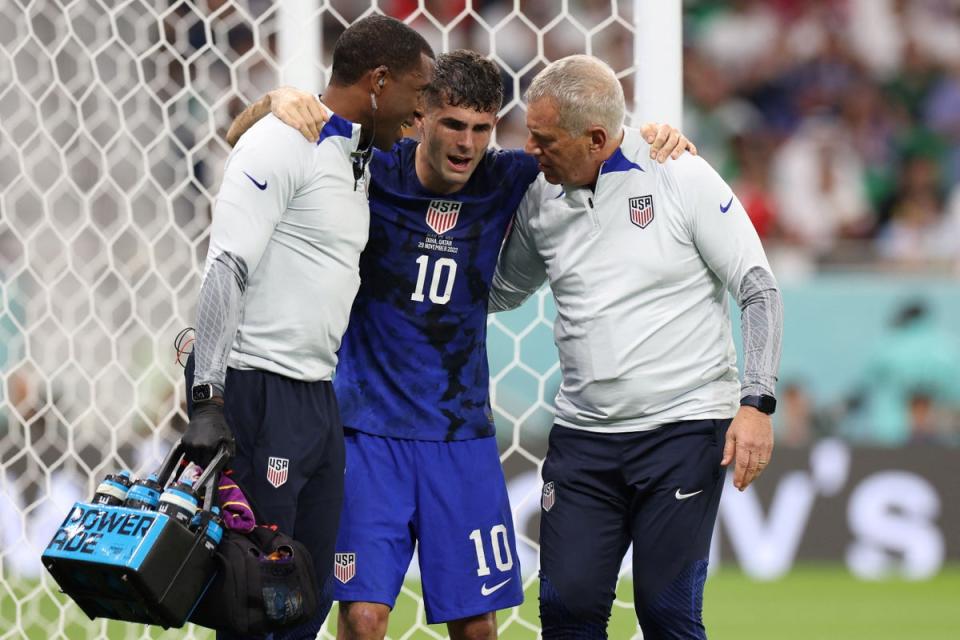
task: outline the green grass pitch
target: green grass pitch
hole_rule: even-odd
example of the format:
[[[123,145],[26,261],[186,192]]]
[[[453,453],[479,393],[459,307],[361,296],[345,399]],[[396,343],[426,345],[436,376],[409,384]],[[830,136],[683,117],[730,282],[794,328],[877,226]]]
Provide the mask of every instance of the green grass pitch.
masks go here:
[[[704,616],[710,640],[889,640],[955,640],[960,637],[960,566],[950,566],[932,580],[917,582],[897,580],[870,582],[857,581],[844,568],[828,566],[796,567],[788,576],[773,582],[754,582],[733,569],[722,569],[707,580]],[[0,592],[0,624],[4,638],[50,639],[56,637],[80,640],[96,638],[104,623],[90,623],[64,595],[52,598],[36,583]],[[504,640],[536,639],[537,611],[536,584],[527,589],[527,601],[516,612],[500,612],[501,636]],[[416,602],[407,592],[400,597],[389,628],[389,637],[419,640],[436,637],[419,630],[407,636],[418,617]],[[106,625],[109,639],[154,638],[169,640],[183,637],[183,631],[145,630],[143,626],[111,622]],[[611,640],[628,639],[635,636],[633,608],[615,607],[609,630]],[[630,599],[630,584],[623,581],[618,596],[627,603]],[[63,629],[58,622],[61,608],[72,610]],[[213,633],[197,632],[195,638],[213,638]],[[17,626],[17,598],[19,604],[21,625]],[[417,583],[409,583],[409,591],[417,591]],[[443,632],[443,627],[432,627],[432,631]],[[334,617],[327,622],[332,632]]]

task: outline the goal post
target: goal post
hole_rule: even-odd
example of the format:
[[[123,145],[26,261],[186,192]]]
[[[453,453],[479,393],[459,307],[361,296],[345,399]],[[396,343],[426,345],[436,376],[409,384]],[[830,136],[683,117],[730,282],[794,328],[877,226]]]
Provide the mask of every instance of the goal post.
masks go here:
[[[634,0],[634,60],[636,79],[634,87],[634,116],[636,122],[654,121],[667,122],[681,129],[683,116],[682,97],[683,74],[682,61],[682,0]]]
[[[319,94],[324,89],[324,79],[321,66],[323,45],[323,35],[322,24],[319,19],[321,0],[286,0],[278,4],[279,27],[277,37],[277,43],[281,83]]]

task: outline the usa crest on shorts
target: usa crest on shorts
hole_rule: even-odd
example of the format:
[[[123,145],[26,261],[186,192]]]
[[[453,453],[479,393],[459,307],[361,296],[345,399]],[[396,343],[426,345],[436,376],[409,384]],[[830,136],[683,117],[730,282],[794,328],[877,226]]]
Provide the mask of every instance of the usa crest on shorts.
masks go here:
[[[337,580],[344,584],[350,581],[356,574],[356,554],[351,552],[349,553],[336,553],[335,557],[334,574]]]
[[[555,483],[551,481],[543,485],[541,505],[544,511],[549,512],[555,503],[556,495]]]
[[[646,195],[629,198],[629,213],[631,222],[635,225],[641,228],[645,228],[654,220],[654,211],[652,195]]]
[[[456,201],[434,200],[429,203],[426,215],[426,224],[438,235],[442,235],[455,227],[462,204]]]
[[[287,482],[288,477],[289,465],[289,459],[270,456],[268,459],[266,476],[268,481],[274,488],[278,488]]]

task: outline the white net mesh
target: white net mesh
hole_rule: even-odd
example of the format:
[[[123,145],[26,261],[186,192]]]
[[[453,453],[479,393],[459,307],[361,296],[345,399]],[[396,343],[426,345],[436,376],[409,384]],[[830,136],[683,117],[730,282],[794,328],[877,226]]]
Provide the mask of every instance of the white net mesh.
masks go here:
[[[263,0],[3,0],[0,9],[0,434],[0,638],[70,638],[209,637],[203,630],[161,632],[143,626],[88,620],[40,568],[39,554],[74,500],[90,498],[99,477],[124,467],[139,474],[153,468],[184,426],[182,379],[171,344],[179,329],[192,323],[213,198],[228,148],[222,138],[233,114],[282,80],[281,48],[289,65],[314,65],[321,90],[335,40],[347,24],[375,8],[410,22],[440,51],[466,46],[492,56],[502,66],[508,90],[496,141],[506,147],[523,143],[522,91],[545,62],[577,51],[598,54],[615,68],[632,96],[632,2],[599,0],[515,1],[314,0],[282,3]],[[529,604],[500,616],[502,637],[536,637],[536,533],[540,487],[537,475],[559,376],[551,333],[552,301],[542,293],[532,304],[490,322],[491,368],[503,461],[510,477]],[[427,628],[413,579],[399,600],[391,637],[444,637],[444,627]],[[310,20],[304,29],[322,42],[321,59],[304,63],[281,28],[284,9],[306,6]]]

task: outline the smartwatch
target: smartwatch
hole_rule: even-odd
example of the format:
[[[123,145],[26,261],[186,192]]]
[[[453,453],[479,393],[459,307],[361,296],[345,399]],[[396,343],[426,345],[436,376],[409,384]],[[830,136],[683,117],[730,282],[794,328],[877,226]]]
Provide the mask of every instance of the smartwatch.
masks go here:
[[[193,386],[191,391],[192,401],[195,403],[207,401],[212,399],[215,397],[222,397],[222,395],[216,390],[212,384],[208,383],[201,383]]]
[[[751,406],[764,413],[769,415],[775,413],[777,402],[775,396],[763,394],[761,395],[752,395],[744,396],[740,401],[740,406]]]

